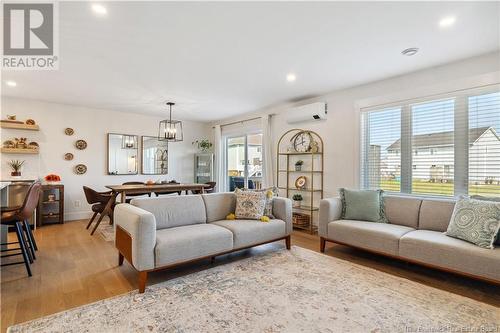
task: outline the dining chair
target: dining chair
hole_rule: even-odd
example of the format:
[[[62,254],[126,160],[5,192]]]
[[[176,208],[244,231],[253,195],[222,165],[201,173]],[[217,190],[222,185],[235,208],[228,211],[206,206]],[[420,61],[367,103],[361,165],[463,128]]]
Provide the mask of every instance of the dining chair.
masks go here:
[[[170,194],[177,193],[179,195],[183,194],[182,193],[182,191],[160,191],[158,192],[154,192],[156,196]],[[174,180],[170,181],[166,184],[180,184],[180,183]]]
[[[148,195],[150,198],[151,196],[151,192],[143,192],[145,193],[127,194],[126,197],[125,201],[126,203],[130,203],[130,202],[133,198],[134,197]],[[131,181],[129,182],[125,182],[121,185],[144,185],[144,183],[143,182],[135,181]],[[130,198],[131,196],[132,198]]]
[[[87,224],[86,229],[89,229],[92,223],[98,214],[100,214],[99,218],[96,223],[91,233],[92,236],[97,229],[103,218],[107,215],[110,219],[110,224],[113,224],[113,209],[110,213],[102,214],[109,200],[115,200],[115,196],[112,191],[102,192],[98,192],[86,186],[83,186],[84,193],[87,201],[91,206],[92,212],[93,210],[93,215]],[[114,201],[113,204],[114,207]]]
[[[20,262],[2,263],[0,266],[6,266],[20,264],[24,263],[29,277],[32,276],[30,265],[36,258],[35,253],[38,249],[35,238],[28,223],[28,219],[32,217],[35,210],[38,204],[41,191],[41,182],[34,182],[28,190],[22,206],[18,207],[2,208],[1,215],[1,224],[14,227],[16,233],[17,241],[4,243],[0,244],[2,247],[14,244],[19,244],[19,248],[7,248],[0,251],[1,252],[7,252],[20,250],[20,252],[1,255],[1,258],[22,255],[24,261]]]
[[[216,182],[211,181],[209,182],[204,183],[210,186],[210,187],[204,189],[204,193],[213,193],[215,191],[216,183]],[[202,192],[198,190],[192,190],[191,192],[194,194],[199,194]]]

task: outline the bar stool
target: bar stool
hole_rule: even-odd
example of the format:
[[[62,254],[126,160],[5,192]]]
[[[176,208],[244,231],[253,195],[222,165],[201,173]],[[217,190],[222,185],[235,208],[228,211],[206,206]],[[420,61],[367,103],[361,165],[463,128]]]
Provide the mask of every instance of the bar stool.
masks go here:
[[[39,182],[35,182],[29,187],[27,194],[21,207],[17,207],[2,209],[1,216],[1,224],[14,227],[16,232],[17,242],[11,242],[0,244],[3,246],[19,243],[19,248],[8,248],[0,251],[1,252],[8,252],[18,250],[22,251],[19,253],[14,253],[2,255],[1,258],[9,257],[19,255],[23,255],[23,262],[3,263],[0,266],[6,266],[24,263],[29,276],[32,276],[30,265],[36,258],[35,251],[38,250],[36,242],[31,230],[28,220],[31,217],[38,204],[39,197],[41,190],[41,185]]]

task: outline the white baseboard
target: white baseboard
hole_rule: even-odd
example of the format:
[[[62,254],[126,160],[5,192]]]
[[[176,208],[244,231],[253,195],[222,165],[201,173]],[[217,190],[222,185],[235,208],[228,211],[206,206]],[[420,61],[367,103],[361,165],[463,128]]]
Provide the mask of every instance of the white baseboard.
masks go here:
[[[93,212],[91,211],[83,211],[81,212],[73,212],[65,213],[64,216],[64,221],[70,221],[77,220],[90,219],[93,214]]]

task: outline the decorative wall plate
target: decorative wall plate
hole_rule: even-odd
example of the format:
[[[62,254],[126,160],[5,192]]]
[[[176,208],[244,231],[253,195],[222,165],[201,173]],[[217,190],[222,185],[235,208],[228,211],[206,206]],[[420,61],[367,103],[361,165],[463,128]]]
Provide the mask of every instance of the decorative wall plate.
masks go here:
[[[306,183],[306,178],[305,176],[301,176],[297,178],[295,182],[295,187],[299,189],[303,189],[305,187]]]
[[[77,140],[75,144],[75,147],[80,150],[83,150],[87,148],[87,142],[84,140]]]
[[[67,153],[64,155],[64,159],[68,161],[69,161],[73,160],[74,156],[72,153]]]
[[[74,130],[71,128],[66,128],[65,130],[65,134],[69,136],[73,135],[74,134]]]
[[[79,164],[77,165],[76,165],[74,169],[76,174],[81,175],[86,173],[87,169],[87,167],[83,164]]]

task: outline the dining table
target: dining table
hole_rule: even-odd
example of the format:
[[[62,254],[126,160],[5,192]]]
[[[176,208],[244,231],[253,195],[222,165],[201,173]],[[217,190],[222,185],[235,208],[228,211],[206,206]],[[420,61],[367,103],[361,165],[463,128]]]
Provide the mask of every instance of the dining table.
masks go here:
[[[158,184],[136,184],[106,185],[105,187],[111,190],[112,194],[113,194],[107,203],[102,214],[110,213],[111,214],[118,195],[121,195],[120,202],[125,203],[127,193],[128,194],[136,194],[166,192],[174,192],[191,191],[195,191],[198,193],[205,193],[205,189],[212,187],[208,184],[196,183],[174,183]]]

